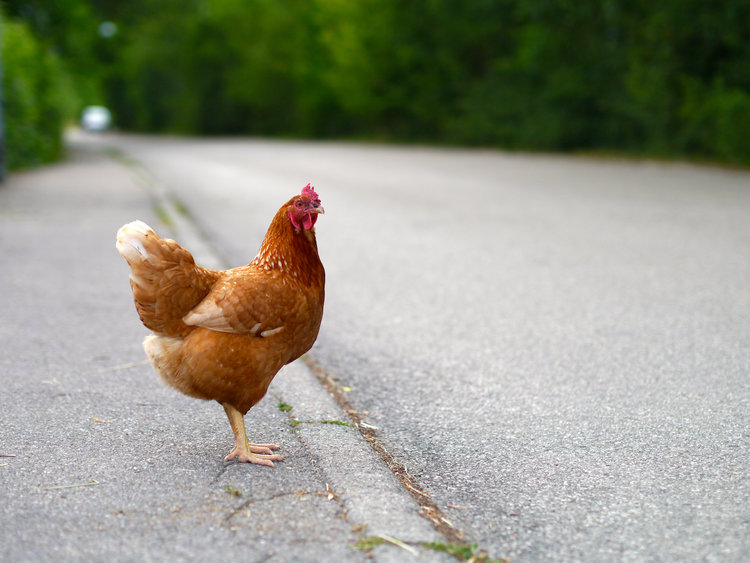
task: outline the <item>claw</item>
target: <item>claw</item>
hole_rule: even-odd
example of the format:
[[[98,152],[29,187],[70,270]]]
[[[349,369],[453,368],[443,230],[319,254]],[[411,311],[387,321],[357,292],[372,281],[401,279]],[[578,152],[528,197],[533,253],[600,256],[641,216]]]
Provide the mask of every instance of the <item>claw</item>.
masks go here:
[[[279,446],[275,444],[258,444],[248,443],[248,448],[250,452],[260,454],[272,454],[272,450],[278,450]]]
[[[235,446],[225,458],[225,461],[231,461],[236,458],[240,462],[251,463],[273,467],[274,465],[273,461],[284,461],[284,457],[279,454],[272,454],[268,455],[260,453],[253,453],[252,450],[249,452]]]

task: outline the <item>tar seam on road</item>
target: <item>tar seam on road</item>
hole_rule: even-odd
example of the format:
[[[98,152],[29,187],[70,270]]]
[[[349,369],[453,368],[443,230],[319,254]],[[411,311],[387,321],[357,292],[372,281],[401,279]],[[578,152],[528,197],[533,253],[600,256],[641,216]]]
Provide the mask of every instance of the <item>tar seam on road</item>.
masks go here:
[[[463,543],[463,533],[454,527],[452,523],[446,519],[439,507],[433,501],[430,496],[411,474],[409,474],[404,465],[391,454],[377,435],[376,431],[368,425],[363,424],[363,417],[350,403],[342,391],[334,382],[330,375],[308,354],[303,357],[304,362],[350,419],[362,436],[383,461],[422,509],[422,515],[430,521],[439,533],[443,535],[448,541],[456,543]]]

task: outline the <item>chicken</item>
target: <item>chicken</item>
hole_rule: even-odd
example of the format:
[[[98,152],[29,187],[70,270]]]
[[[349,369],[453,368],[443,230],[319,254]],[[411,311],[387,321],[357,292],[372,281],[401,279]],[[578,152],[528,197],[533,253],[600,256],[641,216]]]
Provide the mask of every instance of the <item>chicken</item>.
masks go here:
[[[247,265],[224,271],[211,270],[198,266],[189,252],[170,239],[162,239],[145,223],[138,220],[125,225],[117,232],[117,249],[131,267],[130,281],[136,307],[143,324],[154,333],[145,338],[143,346],[154,369],[166,383],[188,396],[219,402],[224,408],[234,435],[235,445],[225,459],[271,466],[284,457],[271,451],[279,448],[274,444],[252,444],[247,439],[243,415],[265,395],[270,383],[279,370],[308,351],[316,340],[323,314],[325,273],[318,254],[314,227],[319,214],[325,213],[319,198],[310,184],[278,210],[270,225],[256,257]]]

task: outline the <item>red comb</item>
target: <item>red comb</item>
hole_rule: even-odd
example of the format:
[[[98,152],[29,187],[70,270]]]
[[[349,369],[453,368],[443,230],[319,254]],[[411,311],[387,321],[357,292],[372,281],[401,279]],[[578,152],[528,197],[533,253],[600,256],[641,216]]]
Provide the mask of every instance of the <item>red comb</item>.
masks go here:
[[[301,195],[306,196],[314,203],[319,204],[321,203],[320,199],[318,195],[315,191],[313,186],[309,183],[301,190]]]

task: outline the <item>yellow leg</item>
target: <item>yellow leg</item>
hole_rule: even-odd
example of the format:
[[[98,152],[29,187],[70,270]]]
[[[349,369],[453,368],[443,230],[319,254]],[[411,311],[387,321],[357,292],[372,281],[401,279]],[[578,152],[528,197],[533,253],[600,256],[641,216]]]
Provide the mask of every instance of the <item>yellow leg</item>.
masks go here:
[[[234,435],[235,442],[235,446],[225,458],[225,461],[229,461],[237,457],[240,462],[246,462],[269,466],[274,466],[273,461],[284,461],[283,456],[278,454],[272,454],[272,450],[280,449],[278,445],[272,444],[253,444],[248,442],[246,432],[244,421],[244,416],[237,409],[226,403],[222,403]]]

